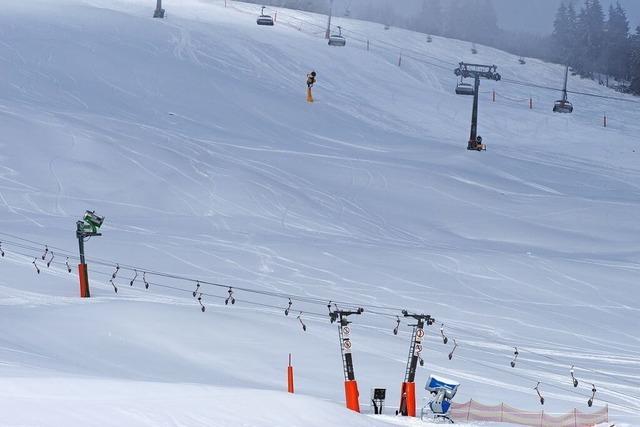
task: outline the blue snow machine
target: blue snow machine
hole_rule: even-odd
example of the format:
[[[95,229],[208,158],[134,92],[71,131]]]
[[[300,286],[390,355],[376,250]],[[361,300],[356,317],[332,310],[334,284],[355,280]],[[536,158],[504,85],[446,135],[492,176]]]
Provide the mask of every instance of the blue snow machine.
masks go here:
[[[431,395],[431,400],[422,408],[421,415],[421,419],[424,419],[425,411],[428,410],[432,413],[436,422],[449,423],[453,424],[454,422],[448,414],[451,405],[451,401],[455,395],[460,384],[457,382],[433,375],[430,375],[425,387],[425,388]]]

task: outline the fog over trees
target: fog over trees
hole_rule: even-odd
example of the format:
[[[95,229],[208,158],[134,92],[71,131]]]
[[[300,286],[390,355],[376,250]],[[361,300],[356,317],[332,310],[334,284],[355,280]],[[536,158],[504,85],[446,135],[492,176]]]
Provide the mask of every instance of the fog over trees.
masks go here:
[[[397,0],[335,0],[333,14],[405,28],[430,34],[460,39],[491,46],[522,56],[533,57],[569,65],[575,73],[617,86],[621,90],[629,90],[640,95],[640,27],[632,30],[626,11],[619,1],[611,3],[600,0],[553,0],[553,4],[559,3],[555,18],[549,17],[549,22],[553,21],[553,32],[547,35],[502,29],[499,24],[498,11],[493,0],[403,0],[400,6]],[[329,0],[247,0],[254,3],[324,13],[328,13]],[[503,0],[495,0],[504,8]]]

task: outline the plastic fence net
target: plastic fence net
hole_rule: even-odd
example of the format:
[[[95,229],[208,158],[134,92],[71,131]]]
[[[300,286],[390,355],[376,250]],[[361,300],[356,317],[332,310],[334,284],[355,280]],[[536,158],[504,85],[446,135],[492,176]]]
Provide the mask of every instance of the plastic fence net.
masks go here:
[[[527,426],[548,427],[584,427],[593,426],[601,423],[608,422],[608,407],[604,407],[596,412],[590,413],[584,413],[575,409],[571,412],[566,414],[549,414],[542,411],[537,412],[522,410],[503,404],[491,406],[481,404],[472,400],[465,403],[453,403],[450,410],[450,415],[453,420],[458,421],[476,421],[505,422]]]

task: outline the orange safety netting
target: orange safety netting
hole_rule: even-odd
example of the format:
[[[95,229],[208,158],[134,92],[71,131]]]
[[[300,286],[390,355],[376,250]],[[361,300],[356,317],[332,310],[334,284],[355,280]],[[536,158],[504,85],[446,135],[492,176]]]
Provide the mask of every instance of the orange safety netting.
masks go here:
[[[588,427],[596,425],[600,423],[608,422],[608,405],[599,410],[593,413],[584,413],[575,409],[571,412],[563,415],[554,415],[548,414],[543,411],[537,412],[522,410],[503,404],[492,406],[486,405],[470,400],[469,402],[463,403],[452,403],[449,414],[454,421],[476,421],[505,422],[527,426],[542,427]]]

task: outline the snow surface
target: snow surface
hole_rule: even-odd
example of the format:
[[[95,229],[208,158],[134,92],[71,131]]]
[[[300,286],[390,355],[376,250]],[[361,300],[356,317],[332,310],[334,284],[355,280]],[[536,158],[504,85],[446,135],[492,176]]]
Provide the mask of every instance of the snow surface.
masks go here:
[[[256,26],[257,5],[218,1],[174,0],[166,2],[167,20],[152,20],[153,2],[138,0],[2,1],[0,28],[0,233],[4,257],[0,259],[0,425],[265,425],[343,425],[414,424],[418,421],[358,416],[345,410],[337,331],[328,321],[324,305],[296,304],[285,318],[286,299],[236,292],[237,304],[225,306],[226,289],[206,287],[205,314],[189,293],[157,285],[193,290],[193,284],[155,276],[148,291],[138,281],[130,288],[131,270],[119,272],[117,296],[108,282],[116,262],[240,287],[365,304],[369,309],[352,324],[355,367],[364,411],[371,386],[388,387],[388,415],[398,403],[410,332],[406,321],[394,337],[395,318],[375,316],[370,306],[390,305],[433,315],[439,322],[427,331],[423,368],[418,370],[419,389],[432,372],[462,382],[456,399],[540,410],[533,387],[542,380],[546,411],[562,413],[585,407],[593,382],[598,389],[594,406],[609,405],[612,422],[640,425],[639,253],[640,113],[637,104],[573,95],[574,115],[551,114],[556,92],[505,83],[482,82],[479,130],[489,148],[485,153],[466,152],[471,98],[454,95],[453,65],[462,60],[496,64],[504,77],[558,88],[563,78],[562,67],[530,59],[522,67],[514,56],[479,45],[479,55],[471,55],[469,43],[435,37],[428,45],[423,34],[338,18],[348,40],[346,48],[329,47],[322,38],[324,17],[281,9],[275,27]],[[32,249],[16,246],[17,236],[75,253],[74,223],[88,207],[107,217],[102,236],[86,242],[93,299],[79,300],[76,276],[57,263],[35,275]],[[293,353],[298,396],[284,394],[287,353]],[[305,75],[314,68],[318,73],[314,105],[305,103]],[[573,76],[569,88],[610,96],[613,92]],[[451,361],[439,335],[439,323],[460,345]],[[581,388],[573,390],[568,369],[575,364]],[[514,346],[521,348],[516,369],[509,368]],[[301,310],[308,329],[304,334],[296,317]],[[252,301],[283,308],[255,307]],[[495,88],[499,102],[489,102]],[[610,126],[601,127],[606,112]]]

